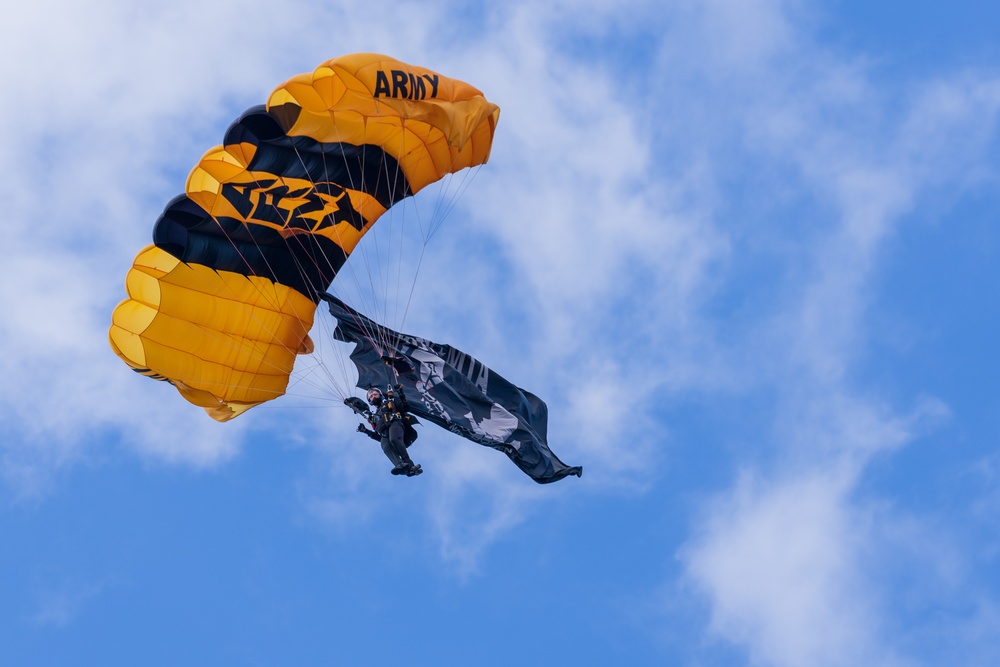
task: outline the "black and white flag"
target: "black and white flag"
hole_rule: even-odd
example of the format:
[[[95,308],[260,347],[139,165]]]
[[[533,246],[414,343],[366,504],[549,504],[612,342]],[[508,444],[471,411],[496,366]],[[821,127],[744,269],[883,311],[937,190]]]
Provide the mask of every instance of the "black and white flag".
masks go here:
[[[550,483],[571,475],[581,476],[583,467],[566,465],[554,455],[547,445],[547,406],[541,399],[511,383],[476,359],[448,345],[439,344],[382,327],[329,294],[323,294],[332,315],[339,321],[334,338],[356,345],[350,357],[359,371],[357,386],[362,389],[397,384],[402,385],[412,413],[477,443],[502,451],[524,472],[538,483]]]

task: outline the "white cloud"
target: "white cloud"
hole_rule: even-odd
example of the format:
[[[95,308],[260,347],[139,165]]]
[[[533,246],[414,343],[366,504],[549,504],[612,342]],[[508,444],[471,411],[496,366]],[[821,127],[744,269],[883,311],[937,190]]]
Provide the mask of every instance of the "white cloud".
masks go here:
[[[82,584],[75,582],[63,582],[60,586],[47,588],[37,594],[36,610],[30,615],[30,620],[34,625],[62,628],[67,626],[74,622],[83,611],[89,601],[98,596],[108,587],[109,581]]]
[[[883,408],[846,397],[813,397],[800,400],[788,399],[788,409],[774,427],[785,452],[773,473],[743,471],[734,486],[707,503],[704,515],[680,553],[686,580],[709,601],[712,634],[745,648],[755,663],[785,667],[813,665],[904,664],[901,642],[891,640],[886,628],[893,624],[888,612],[892,590],[881,583],[882,562],[898,564],[928,550],[917,541],[887,539],[887,535],[913,520],[859,499],[859,484],[871,460],[915,439],[942,417],[942,408],[937,401],[922,401],[908,418],[899,420]],[[951,560],[954,555],[942,550],[919,565]]]
[[[710,606],[713,631],[763,662],[785,666],[893,660],[898,648],[885,638],[887,592],[874,585],[866,566],[872,544],[872,507],[858,498],[857,487],[871,461],[903,447],[948,411],[939,400],[917,398],[910,414],[869,388],[859,388],[854,372],[870,338],[868,310],[881,259],[905,217],[932,188],[960,188],[997,180],[987,151],[995,144],[1000,82],[972,71],[903,88],[883,85],[856,59],[826,52],[811,41],[812,4],[776,0],[657,3],[508,3],[484,10],[487,29],[464,32],[443,19],[450,7],[373,1],[314,10],[310,3],[178,2],[165,5],[26,3],[0,29],[0,56],[25,65],[0,71],[0,87],[18,92],[0,101],[0,161],[5,177],[8,279],[0,288],[2,466],[11,484],[26,493],[44,486],[46,475],[86,456],[95,443],[115,440],[149,460],[202,467],[234,457],[245,440],[283,418],[265,410],[220,427],[164,386],[132,375],[106,347],[107,322],[133,254],[148,240],[151,223],[200,153],[217,141],[233,114],[262,99],[273,83],[341,52],[384,51],[479,84],[503,109],[493,158],[432,248],[436,271],[423,270],[411,322],[416,333],[455,343],[548,401],[552,449],[568,463],[585,465],[587,478],[536,488],[497,452],[455,442],[419,451],[435,490],[415,496],[427,509],[445,560],[472,574],[485,550],[541,503],[586,489],[643,491],[651,486],[650,465],[670,464],[659,402],[690,394],[775,396],[770,432],[754,435],[747,451],[766,455],[712,503],[682,554],[687,573]],[[351,415],[298,411],[281,437],[313,443],[334,490],[303,482],[302,502],[334,526],[365,520],[403,498],[379,453],[329,445],[331,431],[351,436]],[[650,70],[621,68],[622,53],[601,53],[603,42],[624,36],[655,59]],[[890,531],[903,519],[891,512],[877,520]],[[996,614],[988,599],[979,618],[987,628]]]
[[[689,14],[663,49],[664,95],[694,90],[692,109],[673,121],[702,143],[710,181],[738,180],[753,188],[747,196],[729,192],[748,217],[719,225],[733,232],[726,267],[734,273],[765,260],[779,278],[768,300],[755,301],[746,331],[725,335],[732,352],[722,357],[739,390],[773,394],[776,406],[768,432],[746,436],[747,470],[730,488],[717,494],[680,553],[686,579],[708,604],[712,634],[744,649],[755,664],[790,665],[908,664],[913,646],[897,635],[892,612],[900,602],[900,589],[880,579],[878,564],[901,556],[919,571],[948,570],[956,551],[889,543],[880,536],[915,520],[902,511],[872,514],[875,500],[863,500],[859,488],[869,467],[942,422],[950,410],[940,399],[916,395],[910,415],[859,381],[858,368],[871,338],[870,309],[883,256],[909,213],[944,184],[961,189],[995,177],[984,147],[996,144],[996,78],[964,72],[953,80],[929,80],[912,87],[886,86],[861,64],[813,44],[797,3],[758,3],[737,8],[735,3],[705,3]],[[930,594],[920,594],[917,605],[933,604]],[[682,156],[698,152],[680,140]],[[760,224],[743,234],[738,224]]]
[[[429,502],[431,522],[440,540],[440,550],[443,560],[454,564],[454,573],[460,577],[466,577],[478,572],[480,558],[487,549],[503,535],[522,522],[535,503],[547,496],[549,503],[558,492],[546,495],[540,488],[512,482],[515,475],[522,475],[498,452],[457,446],[444,457],[436,456],[424,467],[441,480],[434,497]]]
[[[863,517],[846,506],[844,481],[833,475],[802,476],[783,482],[762,483],[748,475],[742,476],[731,496],[714,506],[700,534],[684,553],[689,575],[712,600],[711,631],[746,647],[753,663],[780,666],[890,664],[879,652],[877,604],[857,571],[860,548],[866,539]]]

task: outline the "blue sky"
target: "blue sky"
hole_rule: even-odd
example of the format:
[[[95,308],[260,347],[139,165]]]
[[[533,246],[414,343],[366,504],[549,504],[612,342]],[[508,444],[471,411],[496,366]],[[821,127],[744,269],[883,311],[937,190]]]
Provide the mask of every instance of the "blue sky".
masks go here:
[[[363,2],[166,2],[154,6],[106,0],[85,5],[43,0],[19,6],[0,27],[4,258],[0,418],[0,663],[18,665],[542,664],[751,665],[782,667],[992,665],[1000,651],[1000,394],[996,345],[1000,191],[1000,7],[988,2],[629,1],[465,3]],[[108,349],[107,328],[127,270],[165,203],[182,189],[187,172],[243,109],[263,101],[277,83],[330,57],[357,51],[378,51],[476,84],[502,111],[492,154],[427,247],[405,330],[467,350],[548,402],[550,446],[585,476],[538,487],[497,453],[425,426],[413,454],[428,472],[414,480],[394,477],[346,408],[311,408],[293,395],[219,426],[164,385],[132,374]]]

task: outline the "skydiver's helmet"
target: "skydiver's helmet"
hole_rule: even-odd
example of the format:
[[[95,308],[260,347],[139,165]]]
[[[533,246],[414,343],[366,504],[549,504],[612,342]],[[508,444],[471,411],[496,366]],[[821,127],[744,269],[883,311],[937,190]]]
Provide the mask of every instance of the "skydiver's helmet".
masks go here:
[[[382,392],[376,387],[373,387],[368,390],[367,394],[367,398],[368,402],[374,406],[378,406],[382,404],[383,398]]]

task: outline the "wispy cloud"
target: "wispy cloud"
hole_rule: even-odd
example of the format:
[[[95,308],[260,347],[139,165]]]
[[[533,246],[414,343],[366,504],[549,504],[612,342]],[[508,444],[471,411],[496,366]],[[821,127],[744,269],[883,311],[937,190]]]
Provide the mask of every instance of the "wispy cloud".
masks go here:
[[[845,502],[844,482],[831,474],[795,477],[782,483],[756,481],[752,476],[744,475],[733,492],[711,510],[704,533],[685,554],[689,574],[711,599],[711,631],[746,648],[754,662],[771,665],[820,665],[891,664],[879,653],[878,604],[858,575],[859,552],[866,540],[864,524]]]
[[[915,408],[893,405],[874,388],[858,381],[857,367],[873,336],[870,309],[881,259],[912,209],[942,186],[965,187],[992,170],[982,146],[994,140],[998,108],[993,77],[962,72],[952,81],[930,79],[907,86],[881,83],[864,65],[825,51],[811,41],[809,21],[803,22],[797,3],[757,3],[739,12],[749,13],[767,39],[744,41],[741,21],[730,4],[709,3],[699,9],[692,33],[701,37],[670,45],[664,61],[684,69],[689,62],[708,77],[703,92],[717,104],[710,117],[739,155],[738,169],[768,175],[776,189],[757,193],[788,232],[778,235],[762,217],[762,238],[733,244],[733,261],[748,261],[763,248],[783,277],[767,306],[756,313],[748,334],[728,341],[754,362],[732,366],[736,375],[755,374],[753,385],[778,396],[769,431],[749,440],[747,466],[731,488],[717,494],[680,554],[686,576],[706,598],[715,635],[744,648],[756,663],[784,665],[909,664],[908,644],[894,635],[891,610],[900,591],[881,583],[871,564],[905,550],[878,537],[913,519],[904,514],[882,513],[873,525],[874,500],[859,491],[862,478],[872,462],[923,436],[950,413],[941,400],[914,395]]]
[[[315,449],[318,468],[301,484],[301,502],[329,525],[349,526],[377,515],[404,497],[424,508],[444,561],[466,576],[475,573],[484,552],[542,506],[579,494],[646,493],[670,465],[670,443],[663,407],[690,396],[750,399],[762,432],[732,434],[719,425],[709,437],[747,442],[728,467],[742,470],[727,488],[685,490],[707,498],[680,553],[684,576],[708,607],[712,632],[761,662],[778,665],[893,664],[913,657],[913,643],[893,637],[898,588],[878,582],[879,565],[902,553],[912,571],[932,570],[940,585],[909,605],[919,606],[952,585],[976,610],[949,626],[973,646],[987,646],[998,615],[990,594],[974,595],[961,550],[944,545],[927,555],[918,544],[936,521],[892,506],[892,495],[863,486],[871,468],[947,421],[952,408],[917,386],[910,397],[890,396],[858,373],[876,327],[871,312],[884,262],[915,210],[929,200],[951,202],[967,189],[995,183],[1000,79],[972,69],[898,83],[884,81],[865,58],[820,46],[813,30],[823,20],[814,3],[788,0],[677,2],[504,3],[472,12],[461,28],[440,18],[452,8],[371,0],[328,7],[227,2],[132,6],[106,0],[79,8],[45,1],[19,7],[19,19],[0,26],[0,48],[10,64],[0,75],[6,95],[0,105],[0,162],[5,174],[7,280],[0,287],[0,376],[0,466],[9,489],[42,494],[53,473],[89,457],[94,447],[120,446],[145,461],[193,466],[219,465],[273,427],[283,440]],[[149,238],[151,224],[191,166],[238,111],[265,98],[272,84],[335,54],[381,50],[476,83],[503,108],[494,154],[430,248],[408,323],[412,332],[457,344],[548,401],[552,448],[568,463],[584,465],[586,478],[535,488],[499,454],[467,443],[434,445],[426,429],[416,451],[438,481],[421,494],[391,486],[378,452],[331,444],[331,431],[351,439],[352,415],[262,410],[217,426],[164,385],[131,375],[108,350],[105,332],[131,258]],[[86,596],[55,596],[39,609],[38,622],[68,622]]]
[[[98,597],[109,585],[109,581],[90,583],[69,583],[65,582],[59,586],[51,585],[38,594],[36,609],[29,615],[28,619],[33,625],[63,628],[71,624],[83,613],[86,606],[93,598]]]

